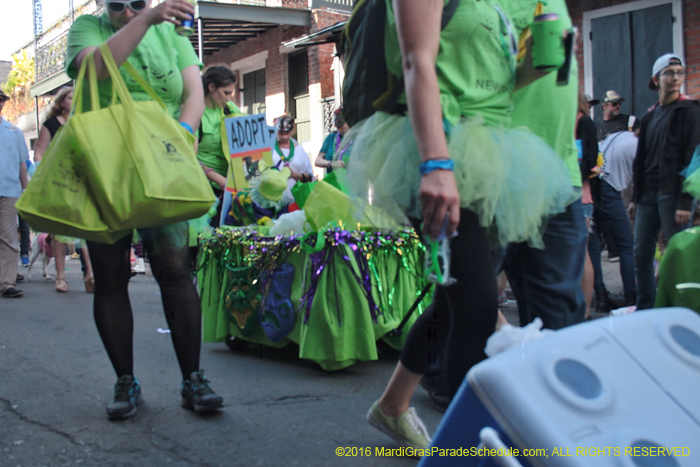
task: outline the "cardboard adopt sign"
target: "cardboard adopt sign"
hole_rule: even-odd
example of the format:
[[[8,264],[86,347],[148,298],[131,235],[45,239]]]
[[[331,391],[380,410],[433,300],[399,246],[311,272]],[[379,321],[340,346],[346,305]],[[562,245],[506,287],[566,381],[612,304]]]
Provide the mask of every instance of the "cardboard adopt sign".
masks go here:
[[[223,119],[226,133],[227,153],[230,154],[231,160],[227,186],[227,190],[232,192],[239,191],[249,186],[248,180],[257,174],[257,162],[264,159],[270,167],[272,163],[272,152],[277,136],[277,128],[267,126],[265,113],[227,118]]]
[[[222,124],[227,136],[223,139],[225,153],[231,155],[227,180],[226,192],[223,199],[222,216],[221,220],[222,224],[231,206],[233,193],[249,187],[249,180],[259,174],[258,167],[258,162],[263,159],[270,168],[272,164],[272,151],[277,138],[277,128],[268,126],[265,114],[257,114],[225,118]]]

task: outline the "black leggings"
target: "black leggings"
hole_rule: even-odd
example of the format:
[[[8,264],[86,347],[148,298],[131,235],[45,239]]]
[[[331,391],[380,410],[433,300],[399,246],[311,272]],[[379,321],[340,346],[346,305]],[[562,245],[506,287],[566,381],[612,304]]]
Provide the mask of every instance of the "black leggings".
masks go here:
[[[412,372],[423,375],[439,356],[443,363],[449,395],[454,396],[470,367],[486,358],[484,351],[487,339],[494,331],[497,318],[497,288],[487,231],[481,226],[475,213],[462,209],[460,213],[461,219],[458,228],[459,235],[451,241],[451,274],[458,282],[450,287],[437,287],[432,303],[416,321],[408,334],[400,359],[402,364]]]
[[[125,375],[133,375],[133,316],[128,294],[128,285],[130,277],[130,256],[129,251],[132,239],[130,234],[113,244],[88,242],[95,280],[94,317],[99,334],[118,377]],[[186,240],[183,246],[169,246],[167,236],[157,237],[142,241],[148,253],[153,274],[160,287],[164,311],[183,378],[188,379],[191,372],[198,371],[201,342],[201,309],[198,295],[190,277],[189,266],[189,251]],[[180,233],[186,237],[187,223],[177,227],[186,231]]]

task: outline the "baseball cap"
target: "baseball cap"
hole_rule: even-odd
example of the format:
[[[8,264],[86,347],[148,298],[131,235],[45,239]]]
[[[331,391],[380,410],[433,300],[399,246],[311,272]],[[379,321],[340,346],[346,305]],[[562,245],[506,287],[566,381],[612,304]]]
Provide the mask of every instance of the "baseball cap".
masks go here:
[[[596,105],[600,103],[600,100],[596,99],[592,99],[591,95],[585,94],[584,93],[584,97],[588,104],[592,106]]]
[[[654,63],[652,70],[652,78],[657,75],[667,67],[673,65],[679,65],[685,67],[682,60],[677,56],[671,53],[667,53],[658,58]],[[649,89],[655,91],[658,89],[650,77],[648,84]]]
[[[612,90],[608,90],[605,94],[604,99],[603,97],[603,102],[611,102],[609,103],[623,102],[625,98],[621,98],[616,92]]]
[[[9,96],[7,96],[0,88],[0,100],[5,101],[5,100],[9,100]]]

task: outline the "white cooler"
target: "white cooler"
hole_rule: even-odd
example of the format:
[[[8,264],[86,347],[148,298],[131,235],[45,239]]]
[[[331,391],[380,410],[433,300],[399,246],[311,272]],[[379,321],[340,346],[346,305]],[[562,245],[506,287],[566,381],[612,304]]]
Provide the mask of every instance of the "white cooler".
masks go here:
[[[433,451],[421,460],[419,466],[531,466],[700,467],[700,315],[684,308],[665,308],[600,319],[566,328],[483,361],[471,369],[436,432],[432,446],[446,451]],[[508,449],[545,449],[534,456],[480,457],[479,447]]]

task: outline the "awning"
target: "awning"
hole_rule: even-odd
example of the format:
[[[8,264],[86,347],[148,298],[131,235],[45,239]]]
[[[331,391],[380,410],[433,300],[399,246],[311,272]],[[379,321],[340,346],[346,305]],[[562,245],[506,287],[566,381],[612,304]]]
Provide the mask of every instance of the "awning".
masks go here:
[[[305,35],[295,39],[283,43],[286,47],[295,48],[299,48],[331,43],[339,42],[347,21],[343,21],[310,34]]]
[[[31,98],[48,94],[73,80],[63,71],[30,87],[30,92]]]
[[[278,7],[247,5],[202,1],[198,1],[195,5],[195,17],[202,26],[202,54],[207,55],[237,43],[244,41],[279,25],[306,26],[311,26],[310,10]],[[190,38],[195,50],[199,50],[198,33],[194,33]]]

